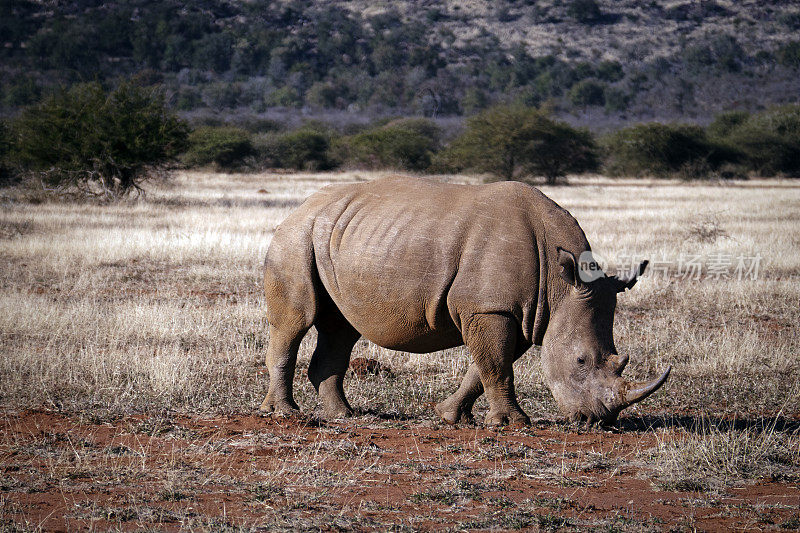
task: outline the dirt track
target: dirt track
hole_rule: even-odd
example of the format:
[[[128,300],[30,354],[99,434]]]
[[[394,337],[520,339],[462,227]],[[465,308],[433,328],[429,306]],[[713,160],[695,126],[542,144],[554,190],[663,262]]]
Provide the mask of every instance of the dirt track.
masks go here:
[[[580,529],[598,527],[607,530],[720,529],[771,529],[800,527],[800,489],[797,479],[771,479],[713,494],[689,481],[671,485],[653,482],[652,464],[659,441],[670,439],[681,428],[667,427],[645,430],[642,419],[623,420],[623,430],[579,432],[542,420],[531,428],[495,430],[478,427],[450,427],[428,420],[383,420],[368,416],[328,423],[311,420],[275,420],[254,415],[196,418],[175,415],[157,418],[129,417],[113,420],[85,420],[37,410],[4,415],[0,451],[0,527],[24,526],[46,530],[106,529],[273,529],[353,530],[376,529]]]

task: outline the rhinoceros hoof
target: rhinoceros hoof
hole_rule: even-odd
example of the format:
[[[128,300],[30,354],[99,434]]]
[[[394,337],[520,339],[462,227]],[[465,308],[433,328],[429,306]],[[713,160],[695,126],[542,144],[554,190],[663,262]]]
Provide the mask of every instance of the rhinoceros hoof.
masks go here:
[[[474,423],[474,418],[472,412],[458,408],[453,408],[447,405],[446,406],[447,401],[436,404],[434,407],[435,410],[444,421],[449,424],[454,425],[458,423]]]
[[[324,408],[323,411],[325,418],[330,419],[345,418],[353,416],[354,412],[351,408],[343,407],[338,407],[334,408]]]
[[[485,424],[488,426],[503,426],[507,425],[518,426],[530,426],[530,420],[528,416],[523,413],[519,412],[502,413],[489,411],[485,419]]]
[[[300,410],[296,403],[284,400],[285,401],[276,401],[269,399],[265,399],[259,409],[264,414],[269,414],[276,417],[286,417],[300,415]]]

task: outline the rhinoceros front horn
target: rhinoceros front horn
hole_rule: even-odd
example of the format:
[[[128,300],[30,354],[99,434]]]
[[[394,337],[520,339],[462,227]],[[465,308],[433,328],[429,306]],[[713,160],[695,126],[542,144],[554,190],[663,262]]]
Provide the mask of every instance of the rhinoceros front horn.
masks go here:
[[[671,366],[668,366],[664,373],[658,378],[649,382],[644,382],[634,383],[626,382],[628,386],[627,393],[623,395],[624,399],[624,404],[623,409],[646,398],[662,386],[666,381],[671,371]]]

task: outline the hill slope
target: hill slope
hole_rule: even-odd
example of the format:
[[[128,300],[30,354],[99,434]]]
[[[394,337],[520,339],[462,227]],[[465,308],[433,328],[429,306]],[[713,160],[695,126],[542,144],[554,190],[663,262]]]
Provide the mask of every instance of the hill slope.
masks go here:
[[[702,120],[725,108],[755,109],[777,103],[796,102],[800,93],[800,43],[795,35],[800,28],[800,10],[792,2],[551,0],[485,2],[328,0],[321,3],[205,0],[186,4],[172,0],[155,3],[142,0],[61,2],[0,0],[1,101],[7,114],[36,99],[51,86],[92,79],[113,80],[138,73],[143,83],[164,83],[174,106],[182,110],[251,113],[300,108],[312,115],[334,110],[351,114],[420,113],[442,115],[468,114],[499,100],[551,105],[556,112],[595,127],[652,118]]]

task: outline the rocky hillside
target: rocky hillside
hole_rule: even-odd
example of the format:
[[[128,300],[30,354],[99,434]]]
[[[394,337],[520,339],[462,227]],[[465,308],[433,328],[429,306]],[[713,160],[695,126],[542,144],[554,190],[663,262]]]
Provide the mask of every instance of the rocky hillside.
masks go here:
[[[443,117],[470,114],[497,101],[519,101],[531,105],[545,105],[564,118],[599,130],[643,119],[704,121],[717,112],[729,109],[755,110],[779,103],[798,102],[800,91],[800,7],[793,1],[655,0],[396,1],[328,0],[320,2],[203,0],[198,2],[128,0],[119,2],[0,0],[0,103],[6,116],[58,86],[98,79],[113,84],[120,78],[135,76],[143,83],[163,83],[172,105],[189,116],[230,115],[257,117],[370,117],[392,114],[422,114]]]

